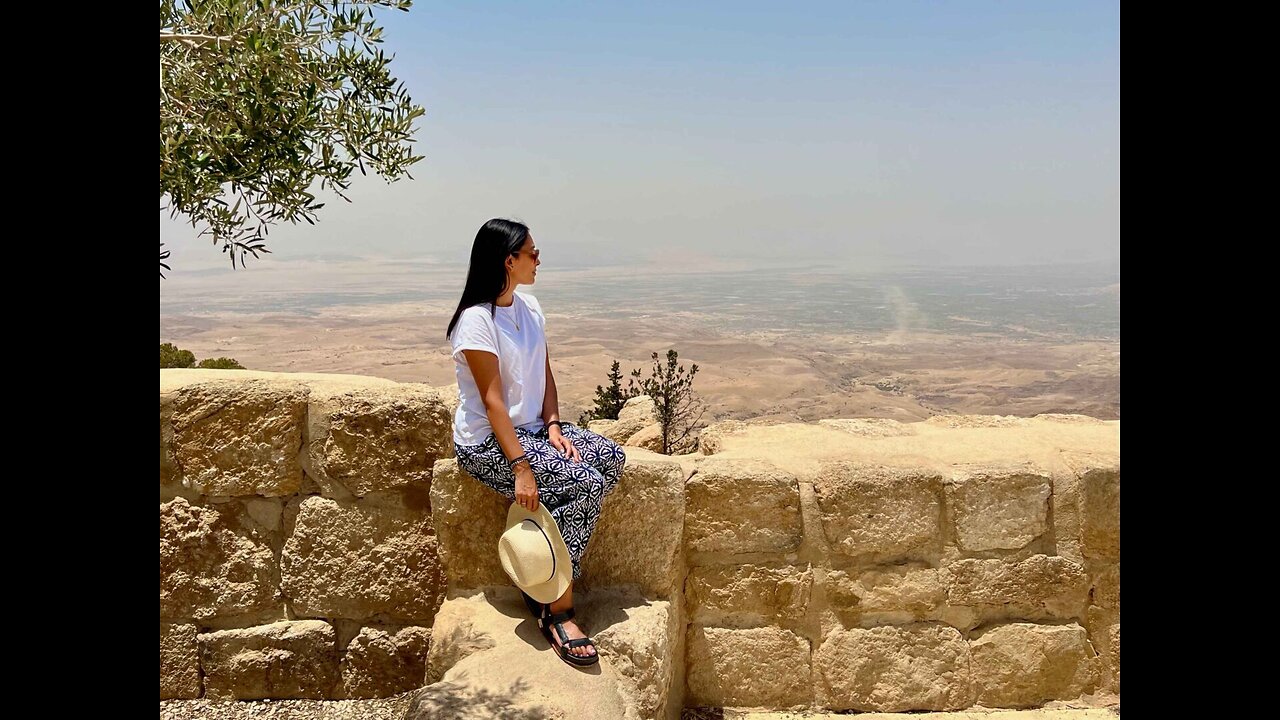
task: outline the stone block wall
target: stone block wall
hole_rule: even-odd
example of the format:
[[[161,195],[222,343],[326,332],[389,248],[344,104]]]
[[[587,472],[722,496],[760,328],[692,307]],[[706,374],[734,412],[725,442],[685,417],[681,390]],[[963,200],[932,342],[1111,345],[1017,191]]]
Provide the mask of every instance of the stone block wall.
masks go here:
[[[452,453],[451,422],[455,400],[447,390],[357,376],[203,370],[162,370],[160,402],[160,573],[161,699],[206,697],[223,699],[383,697],[422,686],[432,625],[446,589],[430,509],[430,478],[436,460]]]
[[[1115,448],[1046,443],[1043,423],[1098,423],[1078,415],[992,423],[982,448],[919,433],[891,420],[824,420],[824,426],[854,435],[856,451],[785,455],[769,443],[788,428],[750,428],[740,422],[704,433],[708,455],[671,458],[629,446],[625,475],[605,505],[579,583],[583,612],[602,621],[593,627],[634,717],[669,717],[683,705],[872,711],[953,710],[974,706],[1018,708],[1119,689],[1119,488],[1118,423]],[[495,551],[508,503],[462,474],[452,456],[451,424],[457,390],[350,376],[165,369],[161,374],[161,697],[345,698],[385,696],[439,682],[448,670],[511,634],[485,593],[510,586]],[[928,424],[937,432],[963,423],[953,418]],[[734,446],[737,431],[763,433]],[[1033,441],[1018,434],[1038,422]]]
[[[1068,453],[1043,465],[1018,459],[949,462],[913,454],[890,464],[874,457],[819,460],[816,471],[799,476],[764,459],[712,455],[701,461],[686,485],[687,706],[739,706],[892,712],[960,710],[971,706],[1025,708],[1097,693],[1119,693],[1119,462],[1107,454]]]

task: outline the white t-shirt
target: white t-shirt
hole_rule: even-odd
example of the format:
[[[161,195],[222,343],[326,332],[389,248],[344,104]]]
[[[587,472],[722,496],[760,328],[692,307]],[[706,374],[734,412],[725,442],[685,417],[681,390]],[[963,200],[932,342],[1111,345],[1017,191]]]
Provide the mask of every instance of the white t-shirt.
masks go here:
[[[454,421],[453,437],[456,443],[463,446],[483,444],[493,430],[488,420],[486,408],[463,350],[485,350],[498,356],[500,380],[510,417],[514,426],[533,432],[541,431],[545,424],[541,418],[546,386],[546,355],[545,319],[538,301],[533,295],[516,291],[511,307],[496,306],[494,317],[490,316],[490,302],[474,305],[463,310],[450,336],[459,391],[459,402]]]

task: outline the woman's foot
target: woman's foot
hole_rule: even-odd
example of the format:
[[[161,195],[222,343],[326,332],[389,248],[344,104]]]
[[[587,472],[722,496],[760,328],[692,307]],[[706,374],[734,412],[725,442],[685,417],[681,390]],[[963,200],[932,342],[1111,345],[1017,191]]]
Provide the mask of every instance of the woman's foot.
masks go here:
[[[561,623],[569,636],[570,640],[587,637],[580,629],[574,621],[571,619],[566,620]],[[578,656],[589,657],[596,654],[595,649],[593,645],[581,645],[567,648],[567,652],[571,653]],[[553,631],[551,635],[556,645],[557,652],[560,652],[560,647],[563,643],[560,641],[559,634]],[[563,611],[553,607],[551,612],[558,612]]]

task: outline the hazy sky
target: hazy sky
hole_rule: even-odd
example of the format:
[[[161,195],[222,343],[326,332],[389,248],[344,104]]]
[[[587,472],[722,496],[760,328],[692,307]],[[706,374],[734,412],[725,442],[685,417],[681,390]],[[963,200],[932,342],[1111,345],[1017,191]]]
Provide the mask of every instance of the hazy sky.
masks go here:
[[[273,254],[253,263],[277,263],[315,254],[435,259],[465,264],[476,230],[491,216],[527,221],[548,265],[615,264],[734,266],[829,259],[836,265],[1029,263],[1119,259],[1120,87],[1119,2],[880,2],[564,3],[540,2],[417,2],[408,13],[378,10],[392,71],[427,114],[417,120],[415,179],[391,183],[355,172],[350,205],[326,191],[318,225],[275,226],[266,241]],[[211,241],[162,211],[160,229],[175,273],[230,265]]]

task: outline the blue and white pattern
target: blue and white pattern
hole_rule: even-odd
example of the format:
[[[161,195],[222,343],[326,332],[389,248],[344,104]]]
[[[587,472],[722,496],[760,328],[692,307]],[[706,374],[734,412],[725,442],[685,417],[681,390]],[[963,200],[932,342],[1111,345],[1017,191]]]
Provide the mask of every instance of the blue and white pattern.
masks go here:
[[[612,492],[622,475],[626,460],[624,450],[612,440],[568,422],[562,422],[560,431],[576,448],[582,461],[575,461],[550,444],[547,427],[535,433],[516,427],[516,434],[529,460],[538,488],[539,502],[544,504],[557,523],[572,559],[574,580],[578,579],[582,570],[582,560],[601,511],[604,498]],[[515,502],[515,476],[494,434],[490,433],[485,442],[474,446],[455,445],[455,453],[460,467],[475,479]]]

